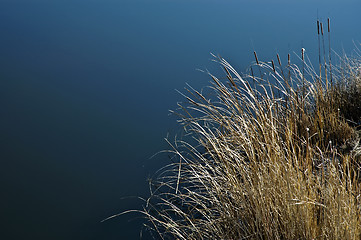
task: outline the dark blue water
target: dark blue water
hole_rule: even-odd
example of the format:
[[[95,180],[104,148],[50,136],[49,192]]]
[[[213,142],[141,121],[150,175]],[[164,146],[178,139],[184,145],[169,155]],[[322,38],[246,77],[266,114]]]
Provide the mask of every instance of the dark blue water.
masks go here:
[[[141,223],[136,214],[126,215],[101,223],[102,219],[125,210],[141,207],[142,202],[133,198],[121,199],[128,196],[147,196],[149,192],[146,180],[161,165],[167,163],[166,155],[149,159],[154,153],[165,148],[164,136],[177,132],[175,117],[168,117],[168,109],[176,109],[176,102],[183,99],[174,89],[182,90],[186,82],[197,88],[207,85],[209,78],[195,69],[208,69],[217,72],[219,67],[210,61],[210,51],[228,59],[239,71],[244,71],[253,60],[253,50],[257,51],[260,58],[265,61],[273,59],[278,52],[285,61],[287,54],[305,48],[311,59],[317,61],[317,39],[315,22],[318,15],[324,22],[330,16],[332,27],[332,47],[338,52],[350,53],[354,47],[352,40],[361,41],[360,18],[361,1],[283,1],[199,0],[131,0],[0,0],[0,172],[1,196],[0,201],[1,239],[139,239]]]

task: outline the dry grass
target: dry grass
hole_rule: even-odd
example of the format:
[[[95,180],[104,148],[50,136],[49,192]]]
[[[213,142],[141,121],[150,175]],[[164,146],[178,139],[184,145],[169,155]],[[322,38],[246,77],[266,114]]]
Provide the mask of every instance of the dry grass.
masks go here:
[[[279,68],[273,63],[258,62],[252,67],[260,69],[258,77],[253,75],[253,69],[250,75],[242,76],[224,59],[217,59],[224,69],[227,80],[223,81],[210,74],[213,80],[210,94],[206,95],[189,88],[186,97],[187,103],[180,105],[180,122],[190,137],[188,141],[177,140],[171,145],[176,161],[163,169],[157,178],[151,184],[151,197],[147,200],[143,213],[147,215],[149,226],[162,239],[361,239],[360,190],[360,174],[359,169],[360,155],[358,126],[361,118],[361,98],[360,61],[343,57],[342,69],[334,67],[333,84],[324,81],[325,76],[318,74],[302,59],[302,69],[290,63],[283,68],[278,56]]]
[[[256,62],[250,69],[249,73],[241,76],[224,58],[215,58],[224,70],[225,78],[220,79],[209,73],[213,81],[206,94],[189,87],[184,95],[187,100],[176,113],[180,116],[180,123],[188,136],[170,143],[173,163],[161,169],[157,177],[150,182],[151,196],[145,200],[144,209],[140,211],[148,220],[147,224],[155,238],[168,239],[361,239],[361,174],[359,165],[361,161],[360,139],[361,109],[361,64],[359,58],[342,57],[340,67],[331,66],[324,56],[324,64],[319,63],[319,74],[306,62],[303,48],[299,66],[291,64],[289,55],[287,65],[283,65],[277,54],[277,67],[274,61],[267,63],[259,61],[255,52]]]

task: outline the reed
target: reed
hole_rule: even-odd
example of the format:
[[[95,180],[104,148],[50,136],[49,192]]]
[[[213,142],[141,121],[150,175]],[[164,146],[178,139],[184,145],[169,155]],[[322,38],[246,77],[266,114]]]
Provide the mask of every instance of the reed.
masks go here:
[[[272,61],[268,63],[260,61],[255,51],[256,66],[260,69],[260,75],[255,77],[252,66],[250,74],[240,74],[224,59],[219,57],[215,59],[225,70],[226,81],[208,73],[212,80],[208,95],[188,87],[185,95],[186,100],[175,113],[179,116],[179,121],[188,137],[173,142],[168,141],[173,162],[161,170],[158,176],[150,182],[151,196],[146,201],[142,212],[148,220],[147,225],[156,238],[167,239],[361,239],[361,234],[360,173],[361,150],[360,146],[361,102],[361,63],[359,59],[353,59],[343,56],[340,67],[333,66],[333,79],[335,84],[323,83],[322,76],[315,73],[310,63],[306,62],[302,48],[302,68],[291,62],[289,54],[287,66],[288,76],[284,75],[280,58],[277,54],[278,66]]]

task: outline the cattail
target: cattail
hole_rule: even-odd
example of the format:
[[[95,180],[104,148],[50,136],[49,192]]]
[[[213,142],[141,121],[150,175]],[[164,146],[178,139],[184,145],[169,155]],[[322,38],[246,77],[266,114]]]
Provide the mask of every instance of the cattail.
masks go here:
[[[327,19],[328,25],[328,32],[329,48],[329,60],[330,76],[330,80],[332,86],[332,71],[331,62],[332,64],[331,57],[331,48],[330,33],[330,18]]]
[[[319,66],[320,76],[319,80],[321,81],[321,73],[322,75],[321,68],[321,52],[320,47],[321,49],[320,44],[320,23],[318,19],[317,21],[317,26],[318,38],[318,42],[319,58]]]
[[[320,26],[319,21],[318,19],[317,22],[317,26],[318,36],[320,33],[320,29],[319,24]]]
[[[257,55],[255,51],[254,50],[254,54],[256,61],[256,62],[259,66],[259,63]]]
[[[254,50],[254,54],[256,61],[257,64],[259,69],[260,78],[263,80],[263,78],[260,64],[259,63],[257,55],[255,51]]]
[[[282,66],[281,61],[278,53],[277,55],[277,59],[280,66]]]
[[[305,48],[303,48],[301,49],[302,57],[303,62],[304,60],[304,56]]]
[[[321,30],[321,34],[323,37],[323,25],[321,21],[320,26]]]
[[[328,32],[330,32],[330,19],[329,18],[327,19],[328,23]]]
[[[273,71],[276,72],[274,62],[275,61],[271,60]]]
[[[288,66],[290,66],[290,54],[288,54]]]
[[[324,63],[325,73],[326,85],[328,88],[327,67],[326,57],[325,50],[325,45],[323,31],[323,25],[321,21],[320,25],[322,38],[323,49]]]

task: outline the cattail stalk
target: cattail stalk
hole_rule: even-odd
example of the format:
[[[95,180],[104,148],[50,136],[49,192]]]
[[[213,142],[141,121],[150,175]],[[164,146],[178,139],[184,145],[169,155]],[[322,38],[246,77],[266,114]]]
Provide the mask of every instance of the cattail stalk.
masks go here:
[[[255,59],[259,69],[260,78],[263,80],[261,69],[260,62],[259,64],[258,58],[255,50],[254,53]]]
[[[320,23],[318,19],[317,21],[317,26],[318,42],[319,58],[319,71],[320,77],[319,75],[319,80],[321,83],[321,73],[322,75],[321,68],[321,57],[320,42]]]
[[[327,19],[328,25],[328,32],[329,48],[329,63],[330,73],[330,77],[331,87],[332,85],[332,66],[331,62],[332,64],[331,57],[331,42],[330,38],[331,40],[330,35],[330,18]]]
[[[328,83],[327,68],[327,64],[325,50],[325,44],[324,39],[323,26],[322,22],[320,23],[321,31],[322,40],[323,48],[324,63],[325,67],[324,66],[325,70],[325,73],[326,87],[328,90]]]
[[[259,65],[259,63],[257,55],[255,51],[254,50],[254,54],[257,65]]]

